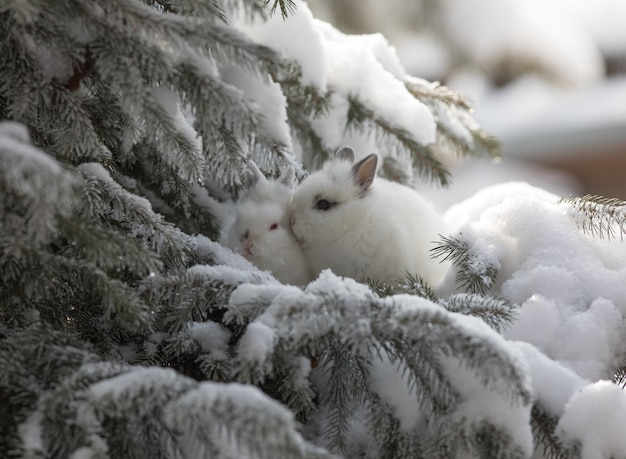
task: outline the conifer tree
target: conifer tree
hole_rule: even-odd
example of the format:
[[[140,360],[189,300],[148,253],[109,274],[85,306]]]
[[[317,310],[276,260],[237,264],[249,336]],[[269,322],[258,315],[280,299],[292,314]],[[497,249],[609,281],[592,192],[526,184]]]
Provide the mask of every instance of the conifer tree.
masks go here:
[[[473,264],[470,242],[449,236],[433,252],[457,263],[462,292],[441,299],[416,276],[393,285],[363,285],[327,272],[306,287],[286,286],[216,242],[217,223],[204,198],[236,199],[247,160],[254,159],[269,176],[292,164],[301,176],[341,146],[319,126],[340,120],[342,132],[358,135],[387,151],[385,174],[408,182],[414,173],[445,185],[450,177],[442,157],[444,150],[462,156],[497,155],[497,141],[475,125],[464,97],[436,84],[391,72],[403,102],[417,104],[435,127],[431,138],[384,112],[361,86],[347,87],[330,80],[326,88],[312,81],[307,61],[244,33],[243,23],[286,20],[306,6],[292,2],[120,0],[18,0],[0,4],[0,212],[0,395],[5,414],[0,422],[0,457],[94,457],[179,458],[213,457],[306,458],[355,457],[389,458],[442,457],[529,457],[533,436],[556,456],[577,450],[555,440],[556,417],[536,399],[517,348],[498,334],[513,320],[515,305],[491,292],[498,266]],[[268,107],[279,100],[286,119],[276,121],[268,115]],[[488,400],[492,411],[482,413],[475,401]],[[601,218],[590,222],[605,231]]]

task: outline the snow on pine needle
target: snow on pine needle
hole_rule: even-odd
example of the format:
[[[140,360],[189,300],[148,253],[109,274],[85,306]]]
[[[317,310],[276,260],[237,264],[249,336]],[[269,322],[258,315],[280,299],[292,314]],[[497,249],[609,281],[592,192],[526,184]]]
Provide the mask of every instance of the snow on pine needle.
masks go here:
[[[441,371],[442,359],[454,356],[459,359],[459,365],[488,387],[493,397],[502,399],[502,406],[527,406],[529,401],[528,382],[518,366],[516,355],[501,338],[480,320],[449,313],[443,308],[425,299],[403,295],[380,298],[368,288],[349,279],[341,279],[326,271],[303,291],[293,287],[243,286],[233,292],[225,319],[227,323],[250,321],[236,349],[235,370],[238,381],[267,384],[268,379],[303,381],[288,374],[294,369],[289,363],[301,357],[309,357],[308,373],[319,373],[320,378],[329,378],[321,396],[328,406],[317,407],[321,413],[330,410],[329,425],[321,428],[322,439],[332,450],[343,451],[347,446],[347,428],[352,421],[341,414],[365,409],[363,416],[371,420],[401,410],[404,402],[373,381],[380,366],[379,359],[390,361],[396,369],[396,378],[406,377],[409,389],[407,403],[415,405],[412,417],[424,413],[453,417],[462,400],[459,396],[459,387],[449,385]],[[304,398],[313,394],[299,386],[286,393],[300,392]],[[479,354],[483,365],[477,366],[471,362]],[[336,390],[347,384],[341,392],[325,394],[326,390]],[[312,406],[312,400],[302,400],[300,406]],[[264,311],[249,306],[266,303]],[[388,432],[375,432],[380,442]],[[428,441],[436,442],[437,435],[433,430]],[[390,402],[381,406],[377,401],[379,397]]]

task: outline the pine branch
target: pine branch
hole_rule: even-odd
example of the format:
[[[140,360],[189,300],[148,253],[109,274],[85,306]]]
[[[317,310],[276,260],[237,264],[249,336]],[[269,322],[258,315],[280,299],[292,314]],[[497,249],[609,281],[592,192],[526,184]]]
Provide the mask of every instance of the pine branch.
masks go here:
[[[348,96],[349,107],[346,124],[347,129],[367,130],[373,132],[377,137],[379,142],[387,145],[387,150],[399,155],[403,152],[408,153],[414,166],[423,178],[437,179],[442,186],[448,185],[450,177],[449,172],[441,161],[437,160],[430,147],[422,145],[415,141],[409,132],[396,126],[392,126],[388,121],[379,117],[355,96]]]
[[[180,448],[174,440],[175,432],[165,426],[159,418],[164,405],[174,398],[183,394],[194,386],[194,382],[176,375],[170,370],[124,366],[119,364],[97,363],[83,366],[42,397],[44,421],[48,417],[52,422],[43,424],[43,430],[66,426],[63,432],[52,432],[52,442],[44,444],[47,450],[52,451],[60,457],[67,457],[71,452],[81,448],[96,454],[104,452],[113,455],[125,455],[132,451],[142,451],[141,456],[160,457],[182,457],[174,451]],[[137,434],[145,423],[139,421],[145,417],[153,418],[157,422],[151,423],[155,434],[149,437],[154,443],[136,444],[142,436]],[[60,415],[66,422],[61,422]]]
[[[544,455],[546,459],[564,459],[580,457],[580,452],[576,446],[566,448],[560,441],[555,434],[555,429],[559,419],[551,415],[536,403],[531,410],[531,423],[532,431],[536,446],[536,449],[540,444],[543,449]]]
[[[293,355],[305,358],[321,351],[324,355],[322,368],[330,368],[328,387],[330,397],[321,402],[331,410],[328,441],[344,452],[346,437],[345,413],[358,405],[368,410],[368,400],[376,401],[379,397],[367,383],[368,363],[376,354],[386,357],[403,369],[406,380],[422,412],[429,419],[453,413],[458,402],[458,394],[442,371],[440,359],[445,356],[458,358],[483,384],[517,404],[527,404],[530,397],[523,372],[485,336],[485,341],[464,327],[462,318],[451,314],[427,300],[404,295],[396,297],[378,298],[367,287],[348,284],[343,291],[332,279],[320,279],[304,292],[297,289],[271,288],[245,286],[241,295],[234,291],[228,308],[240,309],[240,303],[252,304],[251,298],[265,298],[266,309],[248,325],[236,349],[235,371],[238,376],[258,381],[279,376],[284,369],[279,368],[277,356]]]
[[[418,296],[436,302],[437,298],[434,291],[425,281],[421,276],[409,273],[406,278],[394,284],[386,284],[375,280],[369,279],[368,284],[373,291],[380,296],[384,297],[403,293]]]
[[[193,321],[201,322],[207,319],[214,308],[219,308],[224,306],[233,287],[227,288],[224,282],[217,280],[209,280],[204,276],[188,272],[181,275],[165,277],[154,276],[145,279],[140,290],[143,297],[158,310],[157,322],[160,329],[171,334],[183,328],[188,322]]]
[[[76,347],[79,342],[72,335],[55,332],[40,324],[22,329],[7,329],[2,321],[0,340],[0,368],[3,376],[0,380],[0,396],[4,402],[4,415],[0,421],[0,456],[9,457],[17,451],[23,450],[19,435],[18,425],[28,417],[36,405],[40,395],[81,365],[95,361],[95,356]],[[62,437],[54,437],[60,441]]]
[[[462,454],[470,453],[474,458],[489,459],[496,457],[504,457],[514,459],[523,459],[529,456],[520,446],[515,444],[511,435],[499,427],[486,421],[461,419],[462,420],[446,420],[442,423],[438,423],[438,428],[443,431],[435,443],[430,446],[427,457],[457,457]]]
[[[287,100],[287,114],[290,127],[304,149],[311,153],[303,160],[306,160],[305,166],[310,170],[316,169],[326,160],[332,156],[335,151],[325,146],[322,139],[312,126],[311,120],[322,117],[327,114],[331,104],[332,90],[323,94],[314,86],[306,86],[302,84],[302,69],[296,61],[287,61],[284,65],[282,71],[272,77],[278,82]]]
[[[144,0],[146,4],[150,5],[160,12],[172,13],[182,15],[196,15],[204,17],[209,16],[214,16],[220,21],[226,23],[226,18],[222,3],[217,0],[204,1],[200,0],[187,0],[183,3],[179,1],[177,5],[172,4],[172,0]]]
[[[157,256],[168,267],[183,267],[190,258],[189,237],[172,225],[164,220],[162,216],[153,212],[150,203],[145,199],[125,189],[116,181],[100,166],[96,164],[84,164],[78,168],[84,179],[79,188],[79,192],[83,199],[77,211],[83,218],[90,220],[98,220],[103,224],[132,235],[139,240]],[[157,271],[155,264],[150,263],[149,271]],[[126,177],[118,176],[120,182],[129,181]]]
[[[450,412],[458,401],[458,395],[448,382],[440,367],[440,354],[429,352],[430,346],[435,345],[433,341],[422,337],[423,342],[419,343],[414,340],[403,338],[395,338],[388,344],[382,340],[378,341],[392,362],[396,362],[399,367],[404,367],[403,374],[408,380],[410,391],[415,394],[420,406],[421,411],[429,418],[438,418]],[[434,322],[431,316],[430,325]]]
[[[362,372],[363,365],[359,365],[358,358],[352,355],[345,349],[331,346],[324,355],[321,365],[322,371],[328,374],[328,382],[327,391],[320,393],[321,403],[329,406],[330,411],[327,415],[329,421],[327,430],[322,433],[331,451],[344,452],[347,446],[349,425],[351,412],[363,402],[356,397],[365,392],[366,388],[366,375]]]
[[[457,294],[449,297],[438,302],[449,311],[480,318],[496,331],[501,332],[511,325],[516,316],[515,306],[511,304],[508,300],[475,294]]]
[[[15,385],[16,380],[0,378],[0,394],[12,394],[4,412],[14,414],[9,423],[0,422],[0,451],[18,453],[30,457],[67,457],[77,451],[94,455],[104,454],[119,457],[134,453],[139,457],[167,458],[174,457],[200,457],[203,451],[213,451],[218,456],[228,451],[239,451],[250,457],[331,458],[328,453],[305,442],[296,431],[293,417],[289,411],[252,388],[234,385],[201,384],[167,369],[136,367],[114,363],[100,362],[95,355],[73,348],[65,335],[37,327],[21,331],[5,332],[0,339],[0,364],[11,364],[16,371],[11,373],[13,378],[22,377],[22,384]],[[16,387],[22,388],[22,395],[12,391]],[[7,444],[7,435],[14,441]],[[227,445],[223,434],[227,430]]]
[[[472,117],[473,111],[469,102],[465,96],[444,86],[437,82],[428,82],[414,78],[405,83],[408,91],[425,104],[434,112],[437,123],[437,140],[434,150],[451,151],[462,157],[472,156],[476,157],[485,156],[500,160],[500,144],[496,138],[484,131]]]
[[[279,8],[281,12],[283,19],[286,19],[289,15],[294,13],[297,8],[296,3],[292,0],[273,0],[272,6],[270,10],[270,16],[274,15],[277,8]],[[264,0],[263,6],[266,7],[270,4],[272,0]]]
[[[230,376],[232,372],[231,366],[229,361],[224,359],[218,358],[210,354],[200,353],[193,361],[192,365],[197,367],[202,377],[197,379],[219,382],[230,382]],[[183,372],[183,374],[190,375],[186,372]]]
[[[180,274],[165,276],[150,276],[144,279],[139,286],[139,293],[142,299],[152,306],[154,314],[155,330],[170,335],[180,332],[191,322],[202,322],[210,319],[222,321],[231,328],[236,334],[246,319],[233,317],[222,317],[232,292],[242,284],[250,284],[254,286],[268,282],[269,275],[256,271],[246,271],[224,266],[203,266],[197,265]],[[168,361],[169,357],[165,357],[163,361]]]
[[[409,186],[414,186],[412,174],[407,169],[407,165],[405,164],[397,158],[386,156],[383,160],[379,173],[380,176],[389,180],[392,181]]]
[[[615,198],[609,198],[601,196],[586,195],[582,197],[577,197],[569,196],[561,198],[558,202],[568,204],[572,206],[572,212],[579,228],[583,232],[602,238],[606,236],[609,240],[618,236],[622,242],[626,233],[626,202]]]
[[[0,126],[0,192],[3,197],[0,207],[0,213],[3,223],[2,255],[0,262],[12,253],[19,252],[20,247],[40,247],[48,243],[58,235],[57,218],[61,216],[69,216],[77,200],[74,189],[76,178],[47,154],[32,146],[28,132],[24,126],[10,122],[2,122]]]
[[[238,2],[228,2],[219,5],[214,1],[186,0],[182,6],[171,12],[176,14],[164,14],[138,2],[119,1],[107,11],[106,26],[111,28],[121,26],[132,27],[132,23],[141,23],[146,35],[128,34],[131,38],[138,39],[157,35],[172,43],[174,49],[182,49],[199,58],[198,64],[202,63],[201,54],[226,62],[230,62],[264,74],[274,72],[279,62],[276,52],[267,47],[253,43],[237,30],[227,25],[223,19],[223,5],[233,9]],[[220,22],[213,21],[216,15]],[[97,19],[90,13],[91,19]],[[133,19],[125,22],[121,19]]]
[[[456,282],[459,287],[464,289],[468,289],[470,293],[484,294],[491,290],[496,280],[498,274],[499,266],[488,260],[486,261],[473,253],[469,243],[458,238],[441,236],[441,244],[430,250],[434,258],[442,258],[442,261],[451,261],[458,269],[456,276]]]
[[[219,385],[205,382],[166,408],[165,421],[169,428],[180,432],[181,444],[187,443],[195,446],[202,440],[213,440],[216,446],[221,446],[228,451],[234,451],[239,456],[267,459],[281,457],[314,459],[331,458],[330,454],[305,442],[296,431],[293,416],[287,409],[264,396],[255,388],[236,385]],[[211,427],[207,430],[193,428],[193,424]]]
[[[279,400],[287,406],[295,415],[299,422],[305,422],[310,420],[312,413],[314,413],[317,407],[316,400],[318,394],[312,389],[309,379],[309,373],[313,365],[310,358],[302,357],[293,358],[288,351],[282,361],[278,360],[276,364],[278,376],[275,379],[276,391],[273,393],[268,391],[263,388],[265,392],[270,394],[273,398]]]
[[[156,254],[149,251],[141,244],[123,234],[104,228],[100,225],[92,224],[76,219],[62,219],[59,223],[64,234],[71,235],[71,244],[60,251],[62,256],[74,259],[82,259],[87,260],[112,276],[119,275],[123,270],[132,272],[138,278],[143,277],[154,271],[159,271],[162,266]]]
[[[372,431],[373,435],[377,437],[380,448],[375,457],[382,459],[426,459],[422,450],[419,439],[405,431],[395,416],[391,408],[373,393],[368,402],[370,409],[370,415],[368,418],[368,425]],[[373,456],[374,452],[369,449],[363,452]]]
[[[622,366],[614,373],[613,378],[613,382],[619,386],[623,388],[626,388],[626,367]]]
[[[104,319],[112,319],[122,330],[135,331],[146,331],[150,329],[152,321],[152,317],[149,306],[142,301],[136,291],[125,282],[108,276],[107,273],[91,262],[57,256],[50,258],[55,261],[67,281],[72,283],[71,278],[76,279],[80,288],[77,292],[85,303],[79,302],[84,307],[94,303],[99,306],[100,313]],[[85,285],[92,286],[89,292],[82,290]]]

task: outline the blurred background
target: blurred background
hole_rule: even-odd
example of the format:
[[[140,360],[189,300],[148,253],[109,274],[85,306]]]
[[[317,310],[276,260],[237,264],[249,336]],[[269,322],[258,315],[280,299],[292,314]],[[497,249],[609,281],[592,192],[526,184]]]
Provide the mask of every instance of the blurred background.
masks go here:
[[[474,159],[451,165],[454,181],[449,190],[431,190],[431,198],[441,209],[488,185],[516,180],[529,182],[560,195],[597,194],[626,200],[626,0],[309,0],[308,4],[316,17],[329,22],[345,33],[382,33],[394,47],[407,72],[415,76],[442,83],[467,95],[473,102],[477,122],[501,141],[503,160],[497,164],[491,161]]]

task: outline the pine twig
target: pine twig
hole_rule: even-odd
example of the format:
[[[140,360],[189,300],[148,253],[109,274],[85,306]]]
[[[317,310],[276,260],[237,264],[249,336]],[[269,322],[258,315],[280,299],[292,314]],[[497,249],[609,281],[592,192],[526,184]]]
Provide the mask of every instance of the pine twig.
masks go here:
[[[515,306],[505,299],[479,295],[475,294],[457,294],[438,302],[449,311],[477,317],[481,319],[496,331],[500,332],[512,323],[515,316]]]
[[[552,416],[535,403],[531,411],[531,428],[536,445],[542,445],[546,459],[566,459],[579,456],[576,446],[569,448],[565,448],[556,436],[554,432],[558,421],[558,419]]]
[[[414,78],[405,83],[407,90],[415,97],[426,104],[436,114],[437,128],[437,139],[434,147],[452,151],[461,157],[472,156],[486,156],[496,159],[501,159],[500,144],[496,137],[483,130],[473,118],[473,110],[469,101],[463,94],[452,90],[438,82],[428,82]],[[464,138],[445,121],[451,118],[458,122],[461,128],[467,131],[469,138]]]
[[[442,243],[430,250],[434,258],[443,257],[442,261],[450,261],[459,268],[456,277],[456,282],[459,287],[467,290],[471,293],[485,294],[493,287],[498,273],[498,267],[489,261],[482,260],[473,253],[468,242],[452,237],[441,236]]]
[[[270,16],[274,15],[277,8],[279,8],[281,12],[283,19],[287,18],[289,15],[294,13],[297,8],[296,3],[292,0],[274,0],[272,6],[270,10]],[[271,0],[265,0],[263,6],[265,7],[269,4]]]
[[[442,186],[447,186],[450,182],[450,173],[442,162],[436,158],[430,146],[423,145],[417,142],[410,133],[403,129],[392,125],[386,120],[377,116],[374,112],[354,96],[348,97],[349,107],[347,118],[346,127],[361,129],[365,127],[370,128],[378,135],[381,142],[386,142],[390,145],[392,150],[409,152],[414,166],[422,176],[431,179],[437,179]]]
[[[619,234],[620,241],[623,241],[626,234],[626,202],[615,198],[609,198],[601,196],[588,194],[582,197],[575,197],[571,195],[561,198],[558,202],[559,204],[564,203],[572,205],[573,208],[580,213],[581,219],[577,219],[577,225],[581,231],[602,238],[606,236],[609,240]]]

